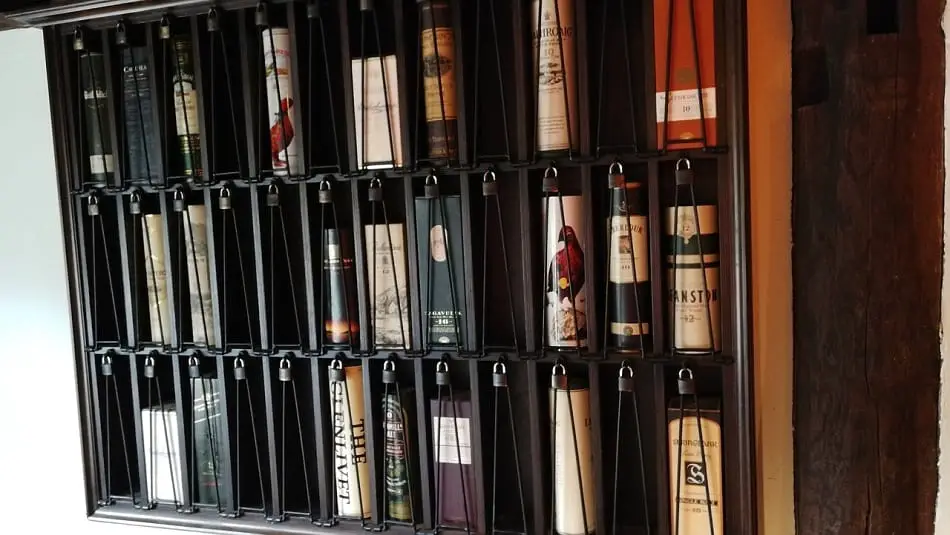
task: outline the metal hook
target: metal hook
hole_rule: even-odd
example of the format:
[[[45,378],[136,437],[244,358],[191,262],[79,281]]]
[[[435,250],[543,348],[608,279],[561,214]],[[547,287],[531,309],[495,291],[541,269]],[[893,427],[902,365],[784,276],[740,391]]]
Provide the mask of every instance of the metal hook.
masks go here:
[[[121,46],[127,44],[126,28],[125,27],[124,21],[121,20],[116,23],[115,29],[116,35],[116,44]]]
[[[199,362],[196,356],[191,356],[188,361],[188,365],[191,366],[198,366]]]
[[[625,377],[624,373],[625,371],[629,372],[629,376],[627,377],[634,378],[634,371],[627,361],[624,361],[621,365],[618,375],[621,378]]]
[[[482,181],[485,183],[495,182],[497,180],[495,172],[493,170],[489,169],[483,175]]]
[[[217,11],[215,6],[212,6],[209,10],[207,16],[207,32],[216,32],[219,28],[217,16]]]
[[[326,178],[323,178],[319,183],[319,191],[330,190],[331,190],[331,185],[330,181]]]
[[[256,26],[261,27],[267,27],[267,8],[265,2],[262,1],[257,4],[255,11],[255,22]]]
[[[493,366],[493,373],[496,374],[506,374],[507,372],[505,364],[502,362],[496,362]]]
[[[371,189],[374,188],[381,188],[381,182],[378,176],[374,176],[371,180],[369,186]]]
[[[444,373],[448,372],[448,365],[446,361],[442,360],[437,363],[436,367],[436,371],[437,373],[441,372]]]
[[[234,369],[236,369],[243,368],[245,365],[244,361],[241,357],[237,357],[234,362],[234,366],[233,364]]]
[[[552,371],[552,376],[561,376],[566,375],[566,367],[560,361],[554,364]]]
[[[341,360],[337,358],[331,362],[330,368],[333,369],[343,369],[343,364]]]
[[[396,367],[395,366],[395,362],[390,359],[385,360],[383,366],[383,371],[395,371]]]
[[[284,369],[289,369],[291,366],[290,360],[286,357],[285,357],[283,358],[282,358],[279,364],[279,368]]]
[[[611,163],[611,164],[608,170],[608,174],[623,174],[623,167],[621,161],[615,161]]]
[[[84,41],[82,32],[81,27],[77,25],[74,30],[73,35],[73,47],[74,51],[80,51],[84,50]]]
[[[558,178],[558,170],[552,162],[545,170],[543,178]]]
[[[147,356],[143,364],[147,367],[152,366],[150,367],[154,367],[155,362],[153,357],[151,355]]]
[[[676,170],[681,170],[681,164],[685,163],[685,169],[691,169],[691,163],[689,159],[684,157],[685,158],[681,158],[676,162],[675,167]]]
[[[433,184],[437,185],[438,184],[438,180],[437,175],[433,172],[435,171],[430,171],[428,175],[426,176],[425,181],[425,185]]]

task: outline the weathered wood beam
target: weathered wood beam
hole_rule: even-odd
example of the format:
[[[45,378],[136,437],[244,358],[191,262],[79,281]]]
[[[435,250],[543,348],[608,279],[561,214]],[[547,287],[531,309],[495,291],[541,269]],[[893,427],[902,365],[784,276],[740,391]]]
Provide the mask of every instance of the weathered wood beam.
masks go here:
[[[939,313],[943,232],[944,43],[941,26],[945,0],[919,0],[896,3],[849,0],[793,0],[793,200],[794,408],[797,529],[801,533],[932,535],[937,484],[937,441],[939,377]],[[896,9],[896,20],[886,18]]]

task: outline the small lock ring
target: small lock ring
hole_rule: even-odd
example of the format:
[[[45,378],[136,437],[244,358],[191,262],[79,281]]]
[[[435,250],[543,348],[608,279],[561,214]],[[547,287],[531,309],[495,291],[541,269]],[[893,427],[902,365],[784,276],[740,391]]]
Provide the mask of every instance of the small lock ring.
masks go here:
[[[325,178],[320,181],[319,186],[319,188],[318,186],[319,191],[327,191],[331,190],[331,185],[330,181],[326,178]]]
[[[133,203],[139,203],[140,201],[140,196],[138,190],[134,190],[131,194],[130,198],[130,202]]]
[[[89,198],[88,203],[90,206],[94,206],[98,205],[98,197],[95,195],[90,195]]]
[[[487,183],[494,182],[497,180],[495,172],[490,169],[486,171],[485,172],[482,179],[483,183]]]
[[[438,185],[438,178],[435,173],[430,171],[430,173],[426,176],[425,181],[425,185],[433,184],[434,185]]]
[[[504,363],[502,362],[496,362],[493,366],[493,373],[496,374],[506,375],[507,373],[506,367]]]
[[[155,362],[153,357],[151,356],[147,356],[143,364],[147,367],[154,367]]]
[[[678,378],[682,380],[684,379],[693,380],[694,376],[692,370],[689,368],[684,366],[683,368],[679,370],[678,374]]]
[[[226,198],[230,197],[230,192],[229,187],[225,186],[221,188],[219,195],[220,198]]]
[[[273,183],[270,183],[267,190],[268,194],[279,194],[279,191],[277,187],[276,183],[272,182]]]
[[[561,376],[566,375],[566,369],[562,362],[556,362],[552,369],[552,376]]]
[[[289,369],[291,368],[291,364],[289,359],[285,357],[283,358],[282,358],[279,364],[279,368],[282,369]]]
[[[634,377],[634,369],[625,363],[621,365],[618,375],[621,379],[625,377],[625,372],[629,372],[628,373],[627,377],[632,378]]]
[[[383,371],[395,371],[396,368],[395,363],[393,360],[385,360],[383,366]]]
[[[176,187],[173,194],[173,199],[176,200],[184,200],[184,195],[183,191],[181,187]]]
[[[343,369],[343,365],[342,360],[341,360],[337,358],[332,361],[330,367],[332,369]]]
[[[678,170],[682,170],[681,165],[681,164],[685,164],[685,169],[690,170],[691,168],[691,163],[689,159],[687,158],[681,158],[676,162],[675,169]]]
[[[381,188],[381,183],[380,179],[376,176],[374,176],[370,181],[369,188],[372,189],[377,188]]]
[[[619,161],[615,161],[611,163],[607,173],[613,175],[617,174],[622,175],[623,173],[623,164]]]
[[[436,372],[448,372],[449,368],[447,362],[443,360],[444,361],[439,361],[436,366]]]
[[[102,365],[111,365],[112,363],[112,359],[111,355],[104,355],[101,360]]]
[[[236,370],[244,367],[244,361],[241,357],[237,357],[239,358],[234,359],[234,369]]]
[[[558,171],[556,167],[552,164],[551,163],[546,169],[544,173],[544,178],[557,178],[558,176]]]
[[[191,366],[198,366],[199,364],[197,357],[193,356],[191,356],[188,361],[188,365]]]

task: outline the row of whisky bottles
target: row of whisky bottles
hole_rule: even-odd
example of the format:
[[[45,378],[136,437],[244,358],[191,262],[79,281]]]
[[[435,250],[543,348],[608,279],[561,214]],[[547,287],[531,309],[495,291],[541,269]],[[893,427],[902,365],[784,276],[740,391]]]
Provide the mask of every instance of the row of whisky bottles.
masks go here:
[[[656,66],[656,112],[658,136],[664,149],[671,142],[683,149],[714,145],[716,109],[712,2],[701,2],[699,9],[680,0],[656,0],[654,7]],[[579,149],[575,9],[574,0],[535,0],[531,8],[536,98],[535,140],[538,153],[575,152]],[[449,0],[425,0],[420,3],[420,48],[429,159],[450,162],[458,160],[457,50]],[[404,167],[398,71],[395,54],[353,59],[351,69],[355,118],[357,166],[360,170]],[[267,127],[273,172],[279,176],[305,174],[300,125],[295,124],[299,96],[294,94],[291,38],[288,28],[267,27],[262,30],[262,47],[269,122]],[[122,51],[122,108],[128,156],[128,174],[132,178],[155,180],[160,156],[152,116],[153,97],[150,93],[149,53],[145,47],[125,47]],[[192,42],[186,38],[172,35],[169,26],[162,25],[161,39],[172,40],[171,70],[180,171],[186,176],[202,176],[198,96],[195,80]],[[115,169],[107,110],[106,75],[102,53],[83,51],[80,67],[90,174],[91,181],[107,181]],[[684,4],[675,11],[674,4]]]
[[[665,291],[671,350],[681,353],[711,353],[721,350],[721,323],[719,281],[718,214],[714,203],[694,204],[691,186],[680,185],[674,206],[665,208]],[[649,240],[649,217],[644,184],[613,174],[607,220],[606,348],[645,353],[650,349],[652,312]],[[465,291],[466,271],[462,233],[462,198],[458,195],[444,195],[435,199],[417,197],[414,202],[417,259],[424,347],[466,347],[474,338],[466,322],[472,306]],[[588,348],[588,266],[584,258],[590,254],[583,196],[557,194],[542,200],[545,275],[543,281],[544,348],[579,349]],[[409,262],[404,223],[365,224],[364,237],[372,349],[409,349],[413,347],[410,324]],[[344,227],[323,229],[321,304],[324,322],[324,345],[359,347],[360,318],[352,237]],[[208,216],[205,205],[181,205],[183,230],[194,343],[215,346],[210,266],[208,262]],[[171,340],[164,241],[165,226],[160,214],[142,215],[145,271],[152,341]]]
[[[493,458],[476,452],[486,442],[474,434],[472,400],[468,391],[455,391],[451,399],[445,396],[427,399],[433,437],[431,451],[423,456],[418,448],[415,388],[388,389],[381,395],[383,475],[376,483],[370,479],[365,388],[362,364],[333,361],[329,367],[329,404],[322,406],[330,421],[331,458],[325,461],[332,471],[335,517],[366,520],[372,517],[372,493],[381,485],[384,493],[382,517],[388,522],[416,525],[422,522],[420,463],[431,461],[438,526],[486,534],[485,519],[477,512],[477,488],[484,486],[497,466],[476,470],[473,458]],[[674,397],[666,409],[672,533],[683,535],[722,535],[722,467],[720,406],[714,397],[686,401]],[[197,472],[182,478],[177,412],[173,403],[141,409],[149,500],[177,502],[186,481],[197,485],[196,503],[222,506],[234,492],[225,486],[220,455],[222,441],[226,440],[220,403],[221,389],[218,378],[202,378],[194,387],[195,447],[196,462],[187,468]],[[574,378],[548,390],[548,410],[551,435],[554,522],[557,534],[598,534],[597,495],[594,482],[594,464],[607,455],[595,455],[592,437],[590,387]],[[634,452],[629,452],[614,469],[632,475]],[[511,529],[519,524],[501,514],[492,529]],[[622,513],[612,516],[620,528],[641,521]],[[512,499],[516,486],[492,494],[501,499]],[[521,453],[501,445],[492,456]],[[523,431],[515,421],[511,432]],[[629,509],[629,505],[617,502],[613,505]]]

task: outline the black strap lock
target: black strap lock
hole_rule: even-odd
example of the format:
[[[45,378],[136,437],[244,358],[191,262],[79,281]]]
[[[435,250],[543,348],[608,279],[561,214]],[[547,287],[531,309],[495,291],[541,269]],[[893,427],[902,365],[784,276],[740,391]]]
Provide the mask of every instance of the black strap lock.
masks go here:
[[[545,193],[558,193],[558,171],[553,163],[545,170],[542,181],[542,191]]]
[[[208,13],[207,18],[207,32],[217,32],[220,28],[217,13],[216,7],[211,7]]]
[[[107,377],[113,375],[112,362],[112,357],[109,355],[105,355],[102,357],[100,370],[102,376]]]
[[[220,210],[229,210],[232,208],[230,190],[226,187],[222,187],[219,196],[219,201],[218,205]]]
[[[150,379],[155,377],[155,365],[153,356],[148,356],[145,360],[143,372],[144,377]]]
[[[188,363],[188,368],[189,378],[196,379],[201,377],[199,362],[196,356],[190,356]]]
[[[436,370],[436,382],[437,386],[450,386],[450,377],[449,370],[447,362],[443,360],[437,363]]]
[[[334,359],[330,366],[329,373],[330,381],[334,383],[340,383],[344,382],[345,378],[345,372],[343,366],[342,360],[338,359]]]
[[[678,386],[678,391],[680,395],[695,395],[696,391],[694,378],[692,370],[687,367],[684,367],[679,371],[677,384]]]
[[[87,212],[90,217],[94,217],[100,214],[98,202],[98,198],[94,195],[90,195],[89,200],[88,198]]]
[[[259,2],[256,8],[254,18],[256,26],[260,28],[266,27],[268,25],[267,6],[264,2]]]
[[[383,198],[381,186],[381,182],[378,177],[374,177],[370,182],[368,193],[368,198],[369,202],[382,202]]]
[[[503,362],[496,362],[493,366],[492,383],[495,388],[508,388],[508,380],[506,367]]]
[[[634,392],[634,373],[633,368],[629,366],[625,361],[621,366],[618,376],[618,392]]]
[[[618,160],[610,164],[608,172],[608,187],[611,189],[617,189],[624,188],[626,182],[622,165]]]
[[[558,390],[567,390],[568,386],[568,381],[565,366],[559,362],[554,365],[552,369],[551,382],[551,388]]]
[[[132,191],[130,198],[130,214],[137,215],[141,214],[141,199],[138,191]]]
[[[289,358],[283,357],[279,363],[278,376],[279,381],[284,382],[290,382],[292,379],[291,368],[291,364]]]
[[[498,194],[498,186],[496,176],[494,170],[489,170],[484,173],[482,181],[482,190],[483,196],[493,196]]]
[[[277,207],[279,204],[279,192],[276,183],[271,183],[268,187],[266,198],[266,205],[269,207]]]
[[[382,378],[383,384],[395,384],[397,381],[397,377],[395,363],[392,359],[385,361],[383,367]]]
[[[242,381],[246,379],[246,370],[245,366],[244,361],[241,357],[237,357],[234,362],[234,377],[236,381]]]
[[[332,203],[332,196],[331,183],[325,178],[320,182],[319,186],[318,195],[318,199],[320,204],[328,204]]]
[[[439,197],[439,192],[438,181],[437,177],[434,172],[430,172],[425,178],[424,191],[424,197],[427,199],[435,199]]]
[[[84,40],[81,28],[77,26],[74,31],[73,36],[73,50],[78,52],[84,50]]]
[[[176,188],[173,194],[173,210],[176,212],[183,212],[185,208],[185,203],[184,194],[181,188]]]
[[[170,24],[169,20],[167,16],[163,16],[160,23],[159,30],[159,38],[162,40],[167,40],[171,38],[171,31]]]
[[[688,185],[692,185],[694,181],[694,174],[692,169],[690,160],[687,158],[681,158],[676,162],[675,171],[675,183],[677,186]]]

